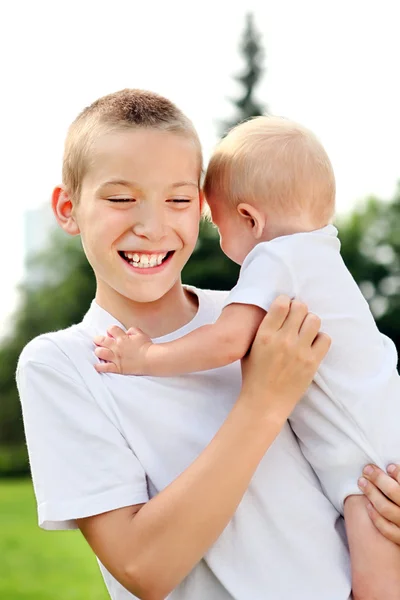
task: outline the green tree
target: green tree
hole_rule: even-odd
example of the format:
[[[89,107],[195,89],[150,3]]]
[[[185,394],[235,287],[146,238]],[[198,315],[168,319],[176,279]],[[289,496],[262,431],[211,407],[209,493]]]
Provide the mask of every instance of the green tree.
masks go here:
[[[257,100],[255,96],[256,89],[265,73],[264,60],[265,52],[261,40],[261,35],[257,29],[254,22],[254,15],[250,12],[246,17],[246,24],[240,44],[240,50],[244,63],[244,69],[233,78],[242,86],[242,92],[239,98],[231,100],[236,109],[235,117],[230,121],[223,122],[221,134],[226,134],[228,130],[237,124],[252,117],[259,116],[268,112],[267,105]]]
[[[244,62],[244,68],[241,73],[233,77],[242,85],[242,92],[238,99],[231,99],[235,109],[235,116],[233,120],[222,122],[220,134],[224,136],[230,128],[251,117],[259,116],[267,112],[266,106],[256,100],[255,91],[264,73],[264,51],[261,41],[261,36],[255,27],[253,14],[246,15],[246,24],[240,44],[240,53]],[[227,258],[222,252],[219,245],[218,233],[210,222],[204,220],[202,224],[197,248],[183,273],[183,280],[187,283],[207,288],[225,290],[231,289],[237,280],[239,272],[239,267]]]
[[[339,235],[342,245],[342,255],[346,264],[367,300],[374,315],[379,329],[393,340],[400,352],[400,184],[391,202],[384,202],[372,196],[349,215],[338,219]]]

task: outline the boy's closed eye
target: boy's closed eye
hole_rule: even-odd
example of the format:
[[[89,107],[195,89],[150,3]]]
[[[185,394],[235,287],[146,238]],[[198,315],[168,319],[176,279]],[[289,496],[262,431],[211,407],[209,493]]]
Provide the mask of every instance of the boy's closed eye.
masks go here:
[[[108,198],[108,200],[109,202],[118,203],[135,202],[137,200],[134,198],[130,198],[126,197],[124,198]]]
[[[130,198],[127,197],[123,198],[108,198],[108,201],[110,202],[117,203],[121,203],[134,202],[137,200],[134,198]],[[188,198],[173,198],[168,200],[167,201],[167,202],[180,203],[190,203],[192,200]]]

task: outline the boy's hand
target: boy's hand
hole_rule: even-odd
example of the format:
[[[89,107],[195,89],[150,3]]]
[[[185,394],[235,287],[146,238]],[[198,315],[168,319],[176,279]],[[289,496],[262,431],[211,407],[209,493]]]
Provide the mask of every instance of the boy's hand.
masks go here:
[[[382,534],[382,535],[396,544],[400,546],[400,465],[389,465],[387,474],[375,465],[367,465],[363,472],[363,476],[359,481],[360,488],[369,501],[367,508],[370,517],[376,527]]]
[[[100,373],[110,373],[130,375],[141,375],[145,374],[146,357],[149,349],[152,345],[151,338],[137,328],[130,328],[126,333],[119,326],[112,326],[107,332],[107,336],[98,336],[93,340],[96,346],[95,355],[105,362],[95,364],[95,369]]]
[[[317,316],[309,313],[306,305],[296,300],[292,301],[286,296],[279,296],[272,304],[268,313],[260,325],[249,355],[242,362],[243,381],[242,390],[248,404],[250,403],[258,410],[266,410],[269,416],[273,414],[286,420],[310,384],[320,364],[330,347],[330,338],[319,331],[321,322]]]

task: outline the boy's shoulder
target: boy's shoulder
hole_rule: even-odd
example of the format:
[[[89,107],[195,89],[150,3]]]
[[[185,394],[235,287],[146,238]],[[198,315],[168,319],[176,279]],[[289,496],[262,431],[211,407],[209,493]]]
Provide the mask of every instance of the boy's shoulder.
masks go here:
[[[80,325],[73,325],[65,329],[44,333],[32,339],[23,349],[18,359],[17,371],[29,363],[42,364],[51,367],[55,369],[64,370],[66,364],[70,362],[70,356],[75,352],[86,349],[86,351],[91,350],[90,338],[85,334]]]

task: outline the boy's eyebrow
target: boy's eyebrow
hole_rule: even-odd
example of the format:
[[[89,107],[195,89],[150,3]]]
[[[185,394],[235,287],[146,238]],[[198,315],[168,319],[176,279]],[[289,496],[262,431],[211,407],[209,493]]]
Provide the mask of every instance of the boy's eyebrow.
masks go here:
[[[100,188],[107,186],[114,185],[120,185],[128,187],[132,186],[135,187],[139,187],[139,184],[133,181],[122,180],[118,179],[112,179],[101,184]],[[198,183],[189,180],[187,181],[182,181],[174,183],[170,187],[174,189],[187,186],[193,186],[198,188]]]
[[[176,188],[188,186],[192,186],[196,187],[197,190],[199,184],[193,181],[182,181],[180,182],[175,183],[170,187],[175,189]]]
[[[132,181],[123,180],[117,179],[113,179],[100,184],[100,188],[107,186],[114,185],[118,185],[127,186],[125,187],[133,186],[137,187],[138,185],[136,182]]]

